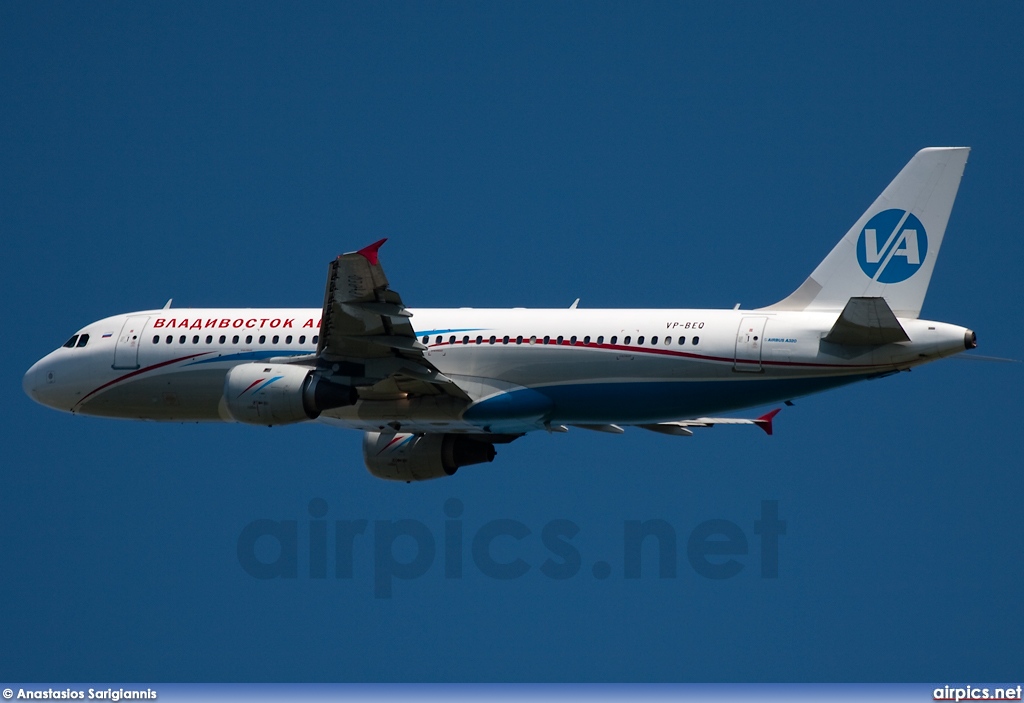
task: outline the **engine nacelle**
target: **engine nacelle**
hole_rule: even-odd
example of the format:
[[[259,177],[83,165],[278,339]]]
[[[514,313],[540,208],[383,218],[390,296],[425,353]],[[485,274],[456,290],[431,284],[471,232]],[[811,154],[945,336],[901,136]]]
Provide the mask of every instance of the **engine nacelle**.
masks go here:
[[[467,435],[432,433],[423,434],[366,432],[363,439],[364,462],[372,475],[384,479],[410,482],[419,481],[453,475],[459,467],[492,461],[497,453],[492,442]]]
[[[268,426],[300,422],[315,419],[325,410],[350,405],[356,402],[358,395],[354,388],[334,383],[307,367],[283,364],[246,363],[233,367],[226,375],[224,389],[224,403],[229,416],[238,422]]]

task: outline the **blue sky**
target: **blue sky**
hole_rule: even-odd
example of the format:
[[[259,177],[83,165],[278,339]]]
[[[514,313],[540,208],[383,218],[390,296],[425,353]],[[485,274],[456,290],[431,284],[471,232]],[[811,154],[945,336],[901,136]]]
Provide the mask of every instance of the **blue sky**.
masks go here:
[[[1020,366],[951,361],[799,401],[776,418],[776,436],[723,426],[684,440],[645,433],[535,435],[500,449],[496,462],[418,486],[376,481],[362,466],[359,435],[316,425],[279,428],[139,423],[63,415],[34,404],[20,391],[23,370],[89,321],[174,300],[176,306],[319,306],[329,259],[388,236],[381,256],[393,286],[412,307],[563,307],[579,296],[585,307],[755,307],[781,299],[798,285],[910,157],[923,146],[966,145],[973,148],[922,316],[975,328],[983,354],[1019,357],[1024,159],[1024,6],[1020,3],[526,3],[139,3],[6,3],[0,6],[0,256],[9,360],[4,375],[5,458],[0,473],[0,678],[47,681],[431,681],[464,680],[898,681],[1007,679],[1020,675],[1024,530]],[[391,598],[375,598],[375,529],[391,520],[419,520],[437,545],[435,558],[420,578],[393,581]],[[368,520],[350,579],[308,577],[308,505],[325,500],[327,521]],[[241,567],[236,550],[246,524],[262,519],[297,522],[298,578],[258,580]],[[734,523],[749,544],[735,577],[709,580],[690,565],[686,541],[708,519]],[[645,551],[641,579],[624,578],[623,531],[634,520],[662,520],[678,535],[676,576],[658,579],[655,550]],[[529,563],[520,579],[490,579],[471,559],[471,538],[497,518],[524,524],[529,536],[500,542],[495,556]],[[543,528],[556,519],[574,523],[581,569],[564,581],[544,576]],[[778,578],[761,578],[758,520],[763,501],[775,501],[787,528],[779,540]],[[462,502],[463,576],[445,579],[445,503]],[[412,559],[408,541],[395,546],[397,558]],[[597,561],[609,563],[608,578],[593,575]]]

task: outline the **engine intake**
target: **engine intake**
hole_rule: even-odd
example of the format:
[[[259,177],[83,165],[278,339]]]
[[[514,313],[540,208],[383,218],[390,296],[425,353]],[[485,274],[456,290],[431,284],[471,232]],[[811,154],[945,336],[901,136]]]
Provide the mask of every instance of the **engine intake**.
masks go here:
[[[315,419],[325,410],[354,404],[358,398],[358,392],[352,387],[334,383],[307,367],[279,364],[246,363],[233,367],[226,375],[223,395],[224,405],[231,418],[239,422],[268,426],[300,422]]]
[[[493,443],[486,438],[467,435],[433,433],[424,434],[366,432],[363,441],[364,462],[371,474],[382,479],[411,482],[450,476],[463,466],[493,461],[496,453]]]

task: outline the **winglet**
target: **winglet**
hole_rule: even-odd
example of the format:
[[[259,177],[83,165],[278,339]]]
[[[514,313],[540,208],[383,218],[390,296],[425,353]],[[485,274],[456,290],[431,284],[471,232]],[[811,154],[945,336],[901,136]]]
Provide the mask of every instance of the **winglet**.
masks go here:
[[[781,408],[777,408],[761,416],[754,420],[754,423],[769,435],[773,435],[773,427],[772,422],[774,417],[780,412]]]
[[[377,266],[379,261],[378,250],[387,240],[387,237],[382,239],[359,250],[356,253],[364,257],[372,265]]]

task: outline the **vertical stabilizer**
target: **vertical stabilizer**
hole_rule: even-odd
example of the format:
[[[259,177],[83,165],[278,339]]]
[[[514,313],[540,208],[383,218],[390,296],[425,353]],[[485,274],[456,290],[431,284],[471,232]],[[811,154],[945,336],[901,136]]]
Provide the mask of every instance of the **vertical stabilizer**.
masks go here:
[[[920,313],[969,152],[967,147],[933,147],[921,150],[916,154],[799,288],[784,300],[762,309],[784,311],[842,311],[850,299],[856,297],[883,297],[897,317],[917,318]]]

